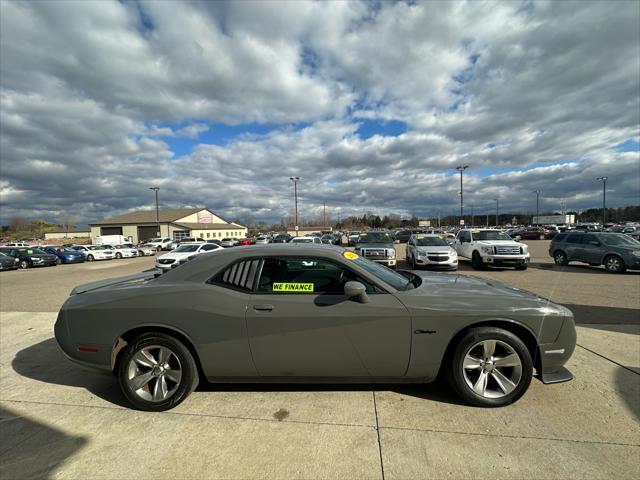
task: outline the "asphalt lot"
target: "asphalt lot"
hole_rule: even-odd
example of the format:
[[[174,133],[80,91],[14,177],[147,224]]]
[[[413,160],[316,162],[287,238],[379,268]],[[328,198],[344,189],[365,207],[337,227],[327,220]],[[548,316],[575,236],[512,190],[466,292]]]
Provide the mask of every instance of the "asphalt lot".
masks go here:
[[[155,257],[111,261],[0,273],[0,478],[369,478],[640,478],[640,272],[612,275],[590,266],[554,267],[546,252],[548,241],[529,242],[534,262],[525,273],[507,269],[477,272],[464,262],[459,272],[491,278],[530,290],[573,309],[578,323],[578,346],[568,366],[576,378],[570,383],[546,386],[535,380],[527,394],[516,404],[502,409],[479,409],[463,405],[448,388],[438,383],[424,386],[319,386],[201,385],[188,400],[170,412],[144,413],[127,409],[114,378],[83,370],[67,361],[57,349],[51,333],[57,310],[76,284],[138,272],[151,267]],[[404,245],[398,247],[400,258],[404,256]]]

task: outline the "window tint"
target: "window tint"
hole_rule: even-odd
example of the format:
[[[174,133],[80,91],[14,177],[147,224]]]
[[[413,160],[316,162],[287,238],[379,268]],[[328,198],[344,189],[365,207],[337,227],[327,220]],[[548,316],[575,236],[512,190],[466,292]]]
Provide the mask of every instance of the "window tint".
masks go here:
[[[235,263],[224,270],[209,282],[236,289],[242,290],[247,292],[252,290],[258,266],[260,261],[256,259],[257,260],[246,260]]]
[[[364,284],[368,292],[372,293],[375,289],[372,285],[358,277],[355,273],[341,266],[326,260],[317,258],[265,258],[258,284],[258,292],[265,293],[290,294],[311,293],[344,294],[344,284],[349,281],[357,281]]]
[[[553,240],[557,242],[560,242],[564,240],[567,235],[568,234],[561,233],[563,234],[557,234],[554,238]]]
[[[568,236],[566,240],[566,243],[581,243],[581,238],[584,236],[581,234],[572,234]]]
[[[582,236],[582,244],[590,244],[590,242],[596,242],[600,243],[598,237],[595,235],[591,234],[587,234]]]

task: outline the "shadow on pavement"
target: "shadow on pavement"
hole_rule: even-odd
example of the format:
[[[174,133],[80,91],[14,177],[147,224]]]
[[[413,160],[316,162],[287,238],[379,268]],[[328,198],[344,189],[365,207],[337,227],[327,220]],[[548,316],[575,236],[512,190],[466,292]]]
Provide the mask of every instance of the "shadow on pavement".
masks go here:
[[[625,368],[619,367],[616,371],[615,383],[617,392],[624,401],[628,409],[635,415],[636,419],[640,420],[640,383],[637,378],[640,374]]]
[[[51,338],[25,348],[17,352],[12,362],[12,368],[20,375],[28,378],[46,383],[84,388],[96,396],[111,403],[121,406],[127,406],[126,401],[120,390],[116,379],[113,375],[99,373],[88,369],[84,369],[69,361],[60,351],[54,338]]]
[[[628,270],[623,273],[613,274],[608,272],[601,266],[593,266],[586,264],[571,264],[567,266],[559,266],[552,263],[531,263],[530,268],[555,271],[563,273],[598,274],[603,275],[640,275],[640,271],[636,270]]]
[[[5,408],[0,408],[0,420],[2,427],[2,435],[0,435],[0,478],[8,479],[13,478],[52,478],[57,467],[88,443],[87,438],[73,436],[51,427],[15,413]]]
[[[599,327],[590,327],[602,329],[602,325],[640,325],[640,310],[636,309],[612,307],[607,307],[587,305],[562,304],[571,310],[574,314],[576,324],[581,326],[596,325],[600,325]]]

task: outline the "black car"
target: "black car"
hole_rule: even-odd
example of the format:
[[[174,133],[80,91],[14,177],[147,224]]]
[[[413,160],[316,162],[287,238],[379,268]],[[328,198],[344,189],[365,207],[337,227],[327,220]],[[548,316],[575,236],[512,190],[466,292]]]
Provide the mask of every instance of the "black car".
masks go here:
[[[3,253],[7,255],[18,259],[20,268],[25,269],[38,266],[56,266],[58,257],[55,255],[47,253],[38,248],[32,247],[4,247],[0,249],[0,253]]]
[[[13,270],[19,268],[19,259],[5,254],[0,252],[0,270]]]
[[[273,238],[271,242],[272,243],[289,243],[292,237],[288,234],[279,234],[274,237]]]
[[[407,243],[413,233],[411,230],[405,229],[406,230],[401,230],[396,233],[394,237],[395,239],[401,243]]]

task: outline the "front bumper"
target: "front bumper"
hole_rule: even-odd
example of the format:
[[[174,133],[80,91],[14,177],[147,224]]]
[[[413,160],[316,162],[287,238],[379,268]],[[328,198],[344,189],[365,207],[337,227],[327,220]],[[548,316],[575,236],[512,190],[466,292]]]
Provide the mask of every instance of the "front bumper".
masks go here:
[[[445,261],[435,261],[429,260],[428,256],[424,257],[416,256],[414,261],[416,266],[420,266],[437,269],[450,270],[456,270],[458,267],[458,258],[457,256],[453,258],[449,257],[449,259]]]
[[[486,265],[491,265],[501,267],[508,267],[523,266],[528,264],[530,259],[528,255],[527,256],[517,255],[488,255],[481,258]]]
[[[394,267],[398,264],[396,259],[385,259],[371,258],[367,258],[370,260],[384,265],[388,267]]]
[[[575,324],[573,316],[569,315],[564,318],[562,326],[555,341],[551,343],[547,343],[538,345],[537,359],[535,363],[540,377],[543,383],[558,383],[571,380],[573,376],[564,366],[574,352],[577,339]]]
[[[86,260],[84,256],[77,256],[75,257],[60,257],[63,263],[67,264],[82,263]]]

